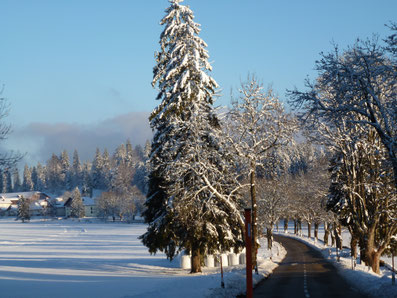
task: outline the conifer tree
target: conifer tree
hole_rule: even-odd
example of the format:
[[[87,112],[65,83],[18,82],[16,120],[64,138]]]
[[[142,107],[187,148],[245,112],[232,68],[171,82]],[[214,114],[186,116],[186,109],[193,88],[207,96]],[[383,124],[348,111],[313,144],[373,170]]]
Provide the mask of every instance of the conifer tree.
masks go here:
[[[57,191],[61,189],[62,189],[61,172],[61,165],[59,157],[55,154],[53,153],[51,157],[47,162],[45,174],[45,179],[47,188],[52,191]]]
[[[4,190],[4,175],[3,171],[0,170],[0,192],[2,193],[6,192]]]
[[[70,163],[69,156],[66,150],[63,150],[61,154],[59,159],[60,163],[60,178],[61,188],[64,189],[70,189],[71,185],[70,174]]]
[[[35,187],[37,191],[42,191],[46,189],[46,179],[45,174],[46,170],[45,167],[42,166],[41,163],[38,163],[36,167],[37,176],[37,180],[36,185]]]
[[[22,190],[25,191],[32,191],[33,189],[33,185],[31,173],[31,169],[26,165],[25,164],[23,175],[23,179]]]
[[[80,218],[84,217],[85,215],[85,209],[81,195],[81,194],[78,188],[76,187],[73,191],[72,195],[71,210],[71,217]]]
[[[116,167],[120,164],[125,162],[126,158],[126,148],[124,144],[121,144],[121,145],[117,147],[112,159],[113,161],[114,166],[116,166]]]
[[[131,143],[129,139],[128,139],[126,143],[126,162],[127,166],[132,168],[134,166],[135,160],[135,154]]]
[[[19,172],[17,168],[14,168],[12,176],[13,184],[13,192],[17,192],[21,191],[22,186],[21,183]]]
[[[82,195],[92,197],[92,190],[93,188],[92,183],[92,179],[91,175],[92,171],[92,164],[88,162],[84,162],[82,168]]]
[[[20,197],[18,201],[18,210],[17,219],[21,219],[23,223],[24,222],[27,220],[30,220],[30,202],[28,198]]]
[[[110,157],[107,149],[105,147],[104,152],[102,158],[102,169],[100,174],[101,178],[101,189],[106,189],[109,187],[111,178],[111,166]]]
[[[219,193],[223,191],[213,185],[220,180],[224,162],[221,157],[221,149],[217,135],[220,131],[218,120],[212,111],[213,97],[218,84],[206,73],[211,70],[205,43],[198,35],[200,31],[199,25],[193,21],[193,12],[186,6],[180,5],[181,0],[172,0],[161,23],[165,28],[160,37],[161,51],[155,55],[157,64],[154,68],[153,86],[158,85],[159,93],[157,99],[162,101],[150,116],[151,126],[155,133],[153,140],[149,162],[150,166],[149,187],[144,215],[149,224],[148,231],[140,237],[151,253],[161,250],[171,259],[184,248],[192,254],[192,273],[201,271],[200,261],[202,255],[239,246],[241,237],[241,218],[237,208],[236,197],[232,196],[225,197]]]
[[[4,173],[5,175],[4,180],[3,184],[4,182],[6,192],[12,192],[12,180],[11,173],[9,169],[6,169]]]
[[[103,183],[102,179],[103,163],[103,157],[98,147],[92,164],[91,173],[91,179],[92,187],[98,189],[102,188]]]
[[[34,191],[35,190],[37,190],[38,177],[37,168],[34,166],[33,166],[31,174],[31,177]]]
[[[73,187],[77,187],[82,186],[82,168],[77,150],[74,150],[73,157],[71,178]]]

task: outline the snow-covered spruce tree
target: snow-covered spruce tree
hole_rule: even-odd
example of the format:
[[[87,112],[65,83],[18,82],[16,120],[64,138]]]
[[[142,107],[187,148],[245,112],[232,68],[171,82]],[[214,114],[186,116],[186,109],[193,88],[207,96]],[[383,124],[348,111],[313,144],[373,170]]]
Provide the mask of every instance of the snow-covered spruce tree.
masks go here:
[[[70,167],[70,163],[69,156],[66,150],[63,150],[61,154],[59,159],[60,165],[60,175],[61,189],[66,189],[71,190],[71,184]]]
[[[47,162],[45,169],[46,169],[45,174],[45,179],[47,188],[52,191],[56,192],[62,189],[61,174],[61,167],[60,160],[57,155],[53,153],[51,157]]]
[[[25,164],[23,175],[23,179],[22,190],[25,191],[32,191],[33,189],[32,174],[31,169],[26,165]]]
[[[3,193],[12,192],[12,185],[11,174],[9,169],[5,169],[5,170],[0,172],[1,173],[0,176],[1,181],[0,182],[1,188],[1,192]]]
[[[14,168],[13,171],[12,175],[13,187],[13,192],[17,192],[21,191],[22,186],[21,183],[19,172],[17,168]]]
[[[206,73],[211,70],[205,43],[198,35],[200,31],[199,25],[193,21],[193,12],[186,6],[180,4],[181,0],[170,0],[171,4],[161,22],[165,27],[160,38],[161,51],[156,54],[157,64],[154,69],[153,86],[158,85],[159,93],[157,99],[162,101],[150,116],[151,126],[155,131],[149,161],[150,166],[149,187],[144,215],[149,225],[147,232],[140,237],[151,253],[155,253],[159,250],[165,252],[168,258],[172,259],[177,253],[185,249],[192,254],[192,273],[201,271],[201,257],[208,253],[241,246],[242,220],[232,188],[236,186],[226,174],[222,149],[219,145],[218,134],[220,130],[218,120],[212,111],[213,97],[218,84]]]
[[[103,178],[102,172],[103,174],[103,158],[99,148],[96,148],[96,151],[94,159],[92,163],[91,172],[91,179],[92,187],[94,188],[101,189],[105,188],[103,187],[104,183]]]
[[[23,223],[24,222],[27,220],[30,220],[30,202],[28,198],[20,197],[18,201],[18,208],[17,219],[21,219]]]
[[[92,197],[92,194],[93,186],[91,174],[92,170],[92,164],[89,162],[84,162],[82,166],[82,195],[84,196],[88,196]]]
[[[79,189],[76,187],[73,191],[72,195],[71,210],[71,217],[80,218],[84,217],[85,215],[85,209],[81,195]]]
[[[35,188],[35,190],[40,191],[42,191],[46,189],[46,179],[45,174],[46,170],[39,162],[36,167],[37,175],[37,182]]]
[[[79,152],[75,149],[73,154],[73,158],[71,172],[71,185],[73,188],[76,187],[81,187],[82,185],[82,168],[80,160],[78,153]]]

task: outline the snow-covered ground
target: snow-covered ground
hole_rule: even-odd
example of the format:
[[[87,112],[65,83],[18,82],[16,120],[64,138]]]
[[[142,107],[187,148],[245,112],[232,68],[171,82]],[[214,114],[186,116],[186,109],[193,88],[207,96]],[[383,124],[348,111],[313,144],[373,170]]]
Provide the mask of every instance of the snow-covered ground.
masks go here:
[[[10,218],[0,220],[0,296],[4,298],[13,297],[33,298],[50,297],[110,297],[114,298],[151,297],[232,297],[245,291],[245,270],[243,265],[225,268],[225,290],[220,287],[221,281],[219,268],[203,268],[203,274],[189,274],[189,270],[179,268],[179,259],[169,262],[163,254],[150,255],[137,237],[146,231],[145,224],[102,223],[98,222],[83,222],[68,220],[34,220],[28,223],[17,222]],[[265,249],[266,243],[262,242],[262,248],[259,252],[260,260],[259,275],[254,274],[255,282],[269,274],[277,265],[268,258],[272,255],[274,261],[280,261],[285,255],[285,250],[276,243],[271,253]]]
[[[350,249],[344,249],[339,254],[340,257],[338,262],[337,254],[335,247],[324,246],[323,240],[323,229],[320,229],[319,234],[319,241],[315,241],[313,233],[311,238],[306,237],[308,234],[307,229],[302,229],[303,235],[299,237],[293,234],[293,225],[289,224],[288,234],[284,234],[281,223],[279,226],[280,235],[284,235],[298,239],[310,245],[316,249],[322,252],[323,256],[331,262],[337,267],[339,273],[349,282],[356,287],[372,297],[397,297],[397,284],[393,285],[392,282],[392,272],[385,268],[381,268],[381,274],[374,274],[371,269],[366,266],[358,263],[352,271],[353,260],[350,256]],[[349,246],[350,236],[347,232],[343,232],[343,245]],[[391,262],[391,258],[382,258],[386,261]]]

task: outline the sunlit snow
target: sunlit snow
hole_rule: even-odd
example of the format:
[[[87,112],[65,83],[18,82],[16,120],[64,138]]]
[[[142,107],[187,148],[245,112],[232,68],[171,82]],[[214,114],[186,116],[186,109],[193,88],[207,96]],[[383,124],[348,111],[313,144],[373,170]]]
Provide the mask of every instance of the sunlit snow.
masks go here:
[[[0,297],[48,298],[77,297],[124,297],[223,297],[227,293],[235,295],[245,291],[245,271],[243,265],[225,268],[225,279],[226,289],[220,288],[220,268],[203,268],[203,274],[190,275],[188,270],[179,268],[180,260],[169,262],[162,253],[151,256],[137,237],[146,231],[146,225],[142,224],[105,223],[99,221],[91,222],[82,222],[70,220],[35,220],[25,224],[11,218],[0,220]],[[269,260],[270,252],[262,249],[260,253],[261,259],[260,276],[257,276],[257,281],[272,270],[277,265]],[[275,257],[279,254],[283,255],[282,248],[276,247],[273,253]]]

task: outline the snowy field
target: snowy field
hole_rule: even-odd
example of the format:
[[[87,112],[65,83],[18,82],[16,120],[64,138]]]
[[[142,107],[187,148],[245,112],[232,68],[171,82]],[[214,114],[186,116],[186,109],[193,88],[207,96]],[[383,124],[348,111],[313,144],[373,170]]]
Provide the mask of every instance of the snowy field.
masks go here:
[[[82,222],[67,220],[35,220],[28,223],[17,222],[12,219],[0,219],[0,298],[15,297],[27,298],[56,297],[110,297],[114,298],[147,297],[232,297],[245,291],[245,270],[243,265],[225,268],[225,290],[220,287],[221,281],[219,268],[203,268],[203,274],[190,275],[188,270],[179,268],[179,259],[169,262],[163,254],[150,255],[137,237],[143,233],[147,227],[143,224],[124,224],[120,223]],[[275,262],[285,257],[285,250],[276,244],[272,252],[260,249],[260,275],[254,275],[255,283],[271,272],[277,265],[268,258],[272,255]],[[264,241],[261,246],[266,247]]]
[[[335,247],[324,246],[324,242],[322,241],[324,234],[323,226],[319,229],[319,241],[315,241],[313,230],[311,239],[307,237],[308,234],[307,227],[302,224],[302,236],[295,236],[293,233],[293,223],[289,222],[288,235],[284,234],[283,229],[283,222],[280,222],[279,227],[279,234],[295,238],[308,244],[314,248],[322,252],[324,257],[335,265],[339,272],[346,280],[357,288],[360,289],[371,297],[384,297],[386,298],[397,297],[397,284],[393,285],[392,282],[392,272],[386,268],[381,267],[381,274],[374,274],[371,269],[365,265],[357,264],[352,271],[353,264],[352,259],[350,256],[350,249],[344,249],[339,255],[340,257],[338,261]],[[350,235],[348,231],[342,232],[343,244],[345,246],[349,246],[350,242]],[[391,258],[381,258],[386,262],[391,264]]]

